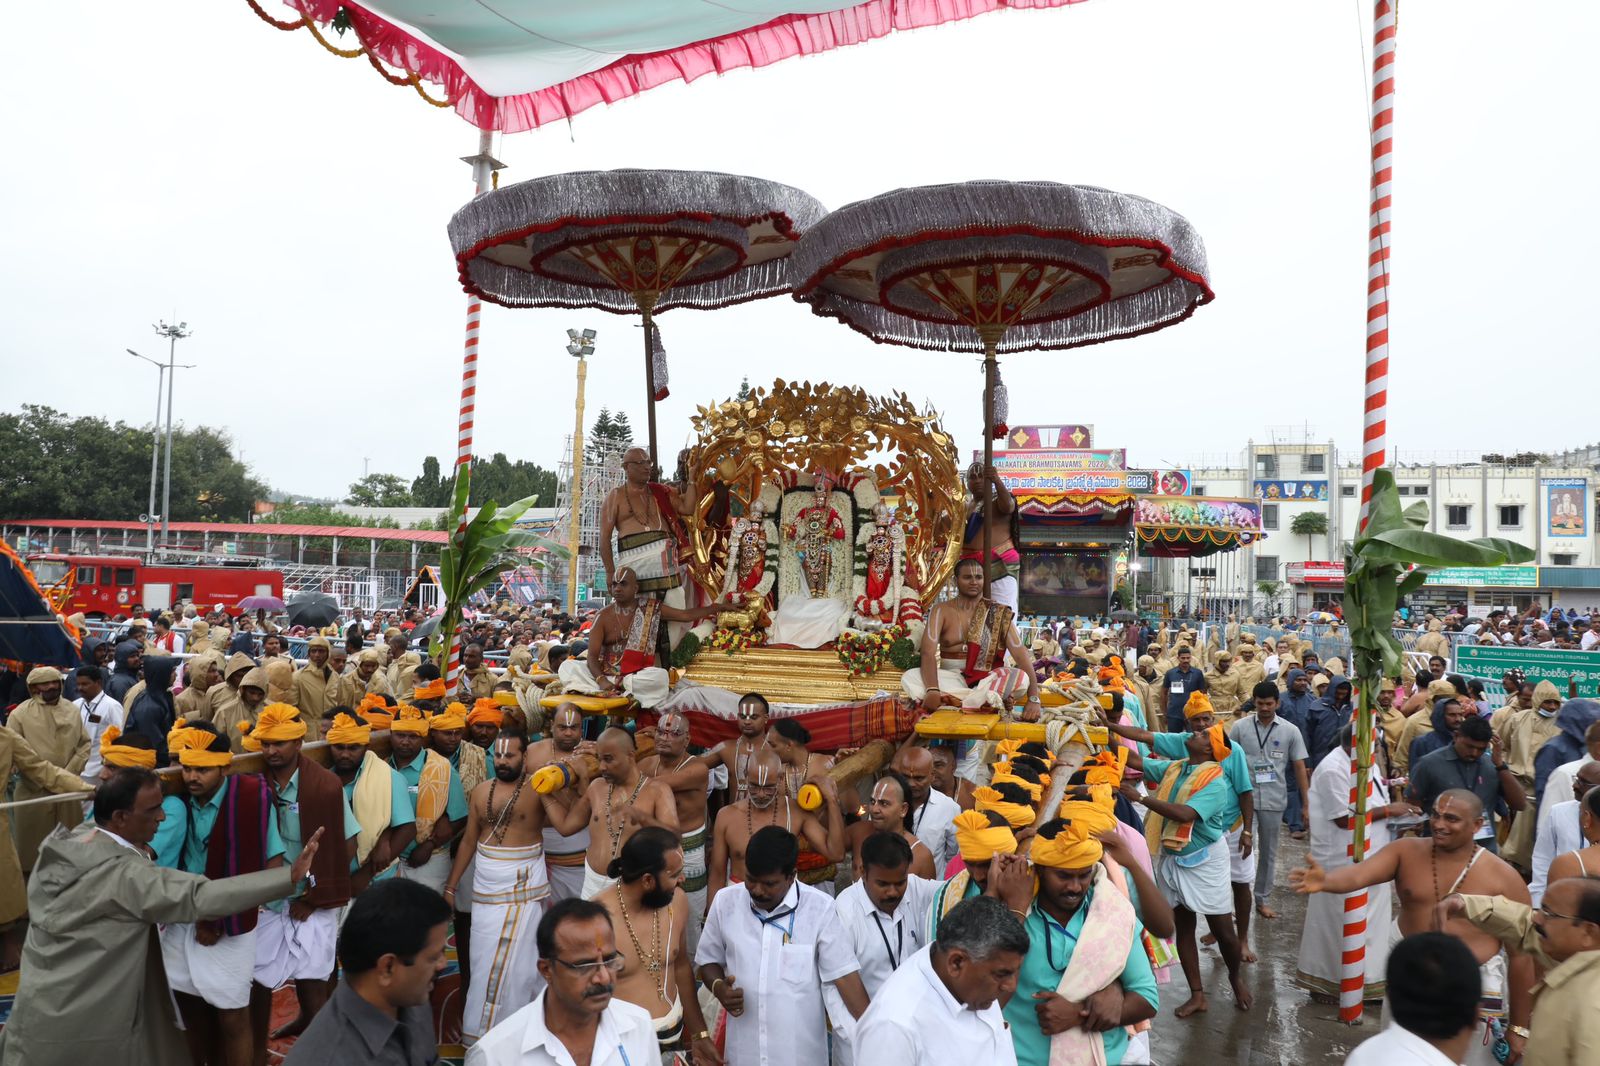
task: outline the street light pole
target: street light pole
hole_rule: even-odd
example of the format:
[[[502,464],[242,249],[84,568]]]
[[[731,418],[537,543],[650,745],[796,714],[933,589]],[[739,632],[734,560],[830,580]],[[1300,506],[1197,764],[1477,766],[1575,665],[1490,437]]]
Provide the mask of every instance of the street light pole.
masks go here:
[[[146,544],[147,558],[153,549],[156,490],[159,458],[161,453],[161,405],[166,366],[160,362],[143,355],[131,349],[124,349],[127,353],[158,368],[157,408],[152,429],[153,443],[148,503],[144,518],[147,533]]]
[[[163,479],[163,495],[161,517],[161,551],[165,553],[169,534],[172,445],[173,390],[175,372],[175,347],[177,339],[185,339],[192,335],[185,321],[172,326],[162,321],[153,327],[156,333],[169,339],[169,350],[167,390],[166,446]]]
[[[582,503],[583,447],[583,427],[585,400],[586,357],[593,354],[596,331],[587,329],[581,331],[569,329],[567,352],[578,360],[577,377],[575,428],[573,437],[572,484],[569,499],[570,512],[568,545],[569,549],[567,604],[567,613],[570,617],[576,613],[576,596],[579,579],[580,523]]]

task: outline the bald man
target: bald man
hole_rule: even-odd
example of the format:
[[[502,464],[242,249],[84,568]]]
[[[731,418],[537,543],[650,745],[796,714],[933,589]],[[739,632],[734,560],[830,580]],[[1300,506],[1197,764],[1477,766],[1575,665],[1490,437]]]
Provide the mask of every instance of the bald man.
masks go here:
[[[584,756],[595,756],[595,743],[582,739],[582,714],[575,704],[566,701],[557,707],[550,718],[550,737],[531,745],[524,761],[530,774],[541,768],[558,763],[565,765],[572,774],[572,783],[554,794],[560,803],[569,807],[577,802],[589,787],[591,779],[590,762]],[[568,898],[581,898],[590,836],[587,824],[572,834],[564,834],[547,824],[543,830],[543,842],[552,904]]]
[[[891,766],[902,775],[910,786],[910,813],[906,819],[907,827],[926,845],[934,857],[935,877],[943,877],[946,865],[957,853],[953,821],[960,812],[959,803],[934,787],[935,771],[933,752],[925,746],[913,745],[900,748]]]
[[[683,531],[682,518],[693,511],[675,488],[652,480],[653,473],[648,452],[641,448],[630,448],[621,462],[625,481],[609,493],[601,509],[600,550],[609,585],[614,585],[618,565],[632,567],[641,577],[641,594],[659,596],[681,586],[677,563],[677,547]],[[613,533],[617,539],[613,551]]]
[[[616,883],[607,873],[611,862],[619,856],[623,844],[639,829],[648,825],[663,828],[676,834],[680,831],[672,789],[641,774],[635,760],[635,738],[623,728],[606,728],[595,745],[600,772],[577,801],[568,806],[555,794],[546,808],[552,826],[566,836],[586,828],[590,837],[584,870],[583,899],[591,899]]]
[[[1429,817],[1431,837],[1407,837],[1392,841],[1363,862],[1329,871],[1308,856],[1306,867],[1290,871],[1290,883],[1297,892],[1346,894],[1387,881],[1395,882],[1401,905],[1391,940],[1435,929],[1435,907],[1450,893],[1497,896],[1528,906],[1529,890],[1513,867],[1477,844],[1474,838],[1484,819],[1482,804],[1470,790],[1452,789],[1438,794]],[[1501,942],[1460,916],[1453,916],[1438,930],[1460,938],[1473,953],[1481,968],[1484,1022],[1494,1017],[1527,1028],[1532,1013],[1533,960],[1523,953],[1508,950],[1509,960],[1501,955]],[[1465,1066],[1492,1066],[1492,1039],[1474,1040]],[[1509,1013],[1505,1002],[1509,990]]]
[[[751,837],[765,826],[778,825],[799,838],[803,847],[824,856],[832,864],[843,858],[845,833],[834,780],[830,775],[821,775],[816,782],[823,794],[824,806],[820,812],[826,819],[826,825],[799,807],[795,799],[786,793],[781,762],[771,748],[763,748],[745,764],[746,786],[743,798],[719,811],[715,821],[708,874],[707,913],[718,890],[745,881],[745,852]]]
[[[640,761],[640,772],[670,788],[673,795],[682,836],[681,845],[684,856],[683,889],[688,899],[691,922],[688,932],[688,945],[691,952],[697,947],[700,928],[704,922],[707,880],[707,832],[706,821],[710,770],[705,762],[688,754],[689,724],[685,715],[669,712],[660,718],[655,731],[656,754]]]

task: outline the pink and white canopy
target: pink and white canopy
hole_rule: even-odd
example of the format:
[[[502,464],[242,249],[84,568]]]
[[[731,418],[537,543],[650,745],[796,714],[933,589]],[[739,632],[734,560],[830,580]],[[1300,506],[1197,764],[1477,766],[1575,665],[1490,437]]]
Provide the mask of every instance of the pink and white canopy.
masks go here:
[[[1054,8],[1080,0],[724,0],[372,0],[281,0],[291,11],[289,20],[274,19],[273,5],[263,0],[246,0],[281,29],[299,29],[301,17],[326,28],[340,15],[368,56],[441,87],[447,104],[480,129],[518,132],[572,116],[597,104],[615,102],[659,85],[858,44],[901,30],[934,26],[1006,8]],[[329,38],[330,44],[349,47],[347,38]]]

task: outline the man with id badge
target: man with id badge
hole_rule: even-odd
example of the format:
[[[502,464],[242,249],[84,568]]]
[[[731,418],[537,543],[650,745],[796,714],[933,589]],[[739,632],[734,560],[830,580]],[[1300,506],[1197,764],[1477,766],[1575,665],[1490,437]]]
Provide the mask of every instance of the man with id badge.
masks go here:
[[[1262,681],[1252,690],[1254,715],[1237,720],[1230,729],[1230,743],[1246,755],[1254,787],[1256,873],[1254,879],[1254,907],[1257,914],[1268,920],[1278,917],[1268,904],[1275,880],[1275,868],[1291,774],[1302,796],[1308,794],[1307,746],[1297,725],[1278,716],[1279,695],[1275,683]],[[1252,903],[1250,882],[1233,884],[1236,920],[1242,944],[1246,944]]]
[[[1161,687],[1167,693],[1165,702],[1167,728],[1169,732],[1178,733],[1186,731],[1185,708],[1191,693],[1198,691],[1203,692],[1208,689],[1204,673],[1192,665],[1192,649],[1186,644],[1177,649],[1177,665],[1165,672]]]

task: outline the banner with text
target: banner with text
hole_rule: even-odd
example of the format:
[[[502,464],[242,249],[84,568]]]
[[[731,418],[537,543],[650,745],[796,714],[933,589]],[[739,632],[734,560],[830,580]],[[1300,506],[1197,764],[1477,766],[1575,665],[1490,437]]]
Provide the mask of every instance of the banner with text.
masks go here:
[[[1535,684],[1543,680],[1552,681],[1565,699],[1570,678],[1577,678],[1579,696],[1593,698],[1600,695],[1600,652],[1463,644],[1454,649],[1455,669],[1460,674],[1489,679],[1500,679],[1506,671],[1514,668],[1523,670],[1528,683]]]
[[[1547,515],[1547,535],[1551,537],[1583,537],[1587,535],[1587,480],[1580,478],[1570,479],[1542,479],[1541,484],[1545,494]]]

